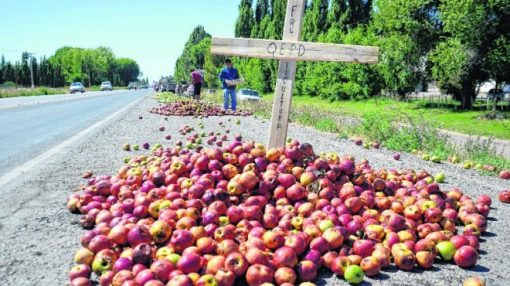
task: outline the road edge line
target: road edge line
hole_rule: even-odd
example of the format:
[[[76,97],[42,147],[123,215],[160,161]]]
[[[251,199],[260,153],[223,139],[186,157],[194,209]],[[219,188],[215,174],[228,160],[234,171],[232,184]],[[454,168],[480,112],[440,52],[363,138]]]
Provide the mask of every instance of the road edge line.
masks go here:
[[[95,123],[92,125],[76,134],[34,158],[26,162],[22,165],[15,168],[11,171],[5,174],[0,177],[0,188],[4,187],[8,183],[17,177],[26,173],[36,166],[70,145],[76,142],[87,135],[98,129],[106,123],[118,117],[125,112],[133,107],[147,97],[150,94],[147,94],[138,99],[100,121]],[[2,193],[1,189],[0,193]]]

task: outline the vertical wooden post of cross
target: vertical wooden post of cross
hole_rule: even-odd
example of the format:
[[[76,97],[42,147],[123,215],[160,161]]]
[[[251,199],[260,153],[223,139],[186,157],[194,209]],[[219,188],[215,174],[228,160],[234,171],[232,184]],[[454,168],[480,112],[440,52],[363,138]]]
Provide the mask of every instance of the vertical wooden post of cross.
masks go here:
[[[290,60],[280,60],[272,110],[271,129],[268,142],[268,148],[284,147],[287,135],[292,97],[292,93],[294,86],[296,67],[297,62]],[[285,41],[295,42],[299,41],[300,34],[302,25],[301,24],[305,10],[306,0],[288,0],[282,40]],[[283,45],[279,50],[280,54],[286,49]]]

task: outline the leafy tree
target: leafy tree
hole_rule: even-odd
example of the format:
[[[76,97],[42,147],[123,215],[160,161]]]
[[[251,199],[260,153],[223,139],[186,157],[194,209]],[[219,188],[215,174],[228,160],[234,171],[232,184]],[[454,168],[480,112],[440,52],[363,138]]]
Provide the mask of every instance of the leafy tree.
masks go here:
[[[27,52],[23,52],[22,55],[21,62],[21,66],[19,72],[19,79],[20,83],[24,86],[30,86],[31,84],[31,80],[29,62],[29,55]]]
[[[467,0],[463,1],[443,0],[439,6],[440,18],[443,28],[443,39],[436,47],[431,54],[432,68],[432,73],[440,88],[448,93],[461,102],[461,108],[470,109],[476,96],[476,85],[489,79],[490,73],[486,71],[490,69],[497,73],[498,68],[486,66],[491,62],[491,55],[499,54],[498,51],[505,53],[505,40],[498,40],[497,27],[502,25],[498,22],[503,19],[495,13],[505,1],[487,1]]]
[[[64,47],[56,51],[54,55],[50,57],[50,61],[53,65],[61,70],[61,74],[63,75],[66,82],[69,83],[76,81],[83,82],[87,75],[83,71],[82,67],[83,59],[83,49],[80,48]]]
[[[283,34],[283,29],[286,12],[287,0],[272,0],[272,5],[271,22],[268,26],[268,30],[265,38],[274,39],[281,39]]]
[[[269,9],[270,7],[269,0],[257,0],[255,11],[255,20],[257,24],[260,24],[262,20],[266,15],[270,15],[270,11]]]
[[[6,63],[4,55],[2,53],[2,56],[0,62],[0,83],[3,83],[5,80],[5,74],[4,76],[5,71],[5,67]]]
[[[197,44],[205,38],[211,36],[205,30],[205,28],[201,25],[196,26],[194,29],[191,33],[189,38],[185,45],[187,47]]]
[[[502,82],[510,82],[510,39],[502,35],[494,41],[494,46],[490,50],[487,56],[488,66],[487,64],[486,70],[492,79],[495,79],[496,87],[499,88]]]
[[[176,61],[174,72],[174,76],[175,80],[180,81],[189,81],[189,72],[191,68],[203,68],[205,61],[205,55],[206,51],[210,48],[210,39],[209,44],[203,41],[207,38],[210,38],[210,34],[205,31],[204,27],[199,25],[192,32],[187,42],[186,43],[182,54]]]
[[[385,90],[390,93],[403,97],[408,93],[414,90],[418,82],[427,80],[427,54],[437,41],[439,28],[435,16],[436,4],[436,0],[378,0],[377,5],[378,12],[375,15],[371,25],[380,36],[379,45],[381,49],[380,63],[378,65],[381,74],[385,81]]]
[[[13,65],[9,60],[5,65],[4,70],[4,82],[8,81],[15,82],[16,73],[15,69]]]
[[[317,41],[319,36],[327,31],[329,27],[327,26],[328,22],[327,20],[328,14],[328,0],[312,0],[310,8],[307,11],[304,18],[303,29],[302,34],[304,40],[309,41]]]
[[[348,22],[349,28],[354,28],[359,25],[366,24],[370,21],[373,1],[371,0],[347,0],[348,7],[347,11],[348,15]]]
[[[376,66],[370,65],[362,65],[346,63],[325,62],[307,66],[306,75],[306,80],[303,80],[301,87],[303,93],[315,96],[319,96],[333,100],[348,99],[359,99],[368,98],[379,93],[381,86],[381,81]],[[332,29],[326,34],[320,37],[318,41],[350,44],[365,45],[372,44],[377,41],[377,37],[371,29],[360,26],[344,35],[339,28]]]
[[[333,27],[337,29],[341,28],[347,30],[346,27],[346,23],[348,14],[346,13],[348,8],[348,6],[345,0],[332,0],[331,3],[331,7],[327,15],[327,26],[329,27]]]
[[[140,70],[138,65],[137,62],[131,59],[127,58],[118,58],[120,59],[116,59],[117,73],[118,72],[120,80],[123,85],[128,85],[128,83],[132,81],[136,81],[140,73]]]
[[[255,25],[255,21],[252,6],[252,0],[241,0],[239,7],[239,15],[235,27],[235,37],[243,37],[247,38],[250,37],[252,30]]]

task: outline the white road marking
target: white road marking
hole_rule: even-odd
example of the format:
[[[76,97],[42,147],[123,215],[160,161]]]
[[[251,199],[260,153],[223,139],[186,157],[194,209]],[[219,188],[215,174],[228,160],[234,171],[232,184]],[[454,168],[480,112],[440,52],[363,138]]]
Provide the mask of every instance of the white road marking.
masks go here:
[[[62,150],[72,144],[76,142],[80,139],[98,129],[105,123],[114,119],[118,116],[124,112],[137,104],[147,96],[142,96],[142,97],[126,106],[100,121],[95,123],[89,127],[81,131],[70,138],[53,147],[47,151],[41,154],[35,158],[29,161],[0,177],[0,194],[1,192],[1,188],[12,180],[21,175],[28,172],[32,168],[37,165],[45,161],[55,155]]]

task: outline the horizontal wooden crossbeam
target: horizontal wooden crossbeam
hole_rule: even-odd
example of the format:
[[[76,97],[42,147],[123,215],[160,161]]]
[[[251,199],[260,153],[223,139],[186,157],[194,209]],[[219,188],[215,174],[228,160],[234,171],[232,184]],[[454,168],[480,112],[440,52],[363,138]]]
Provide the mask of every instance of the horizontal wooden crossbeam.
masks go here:
[[[329,61],[359,63],[373,64],[378,62],[379,48],[370,46],[316,43],[295,41],[269,40],[242,38],[222,38],[212,37],[211,54],[248,57],[295,61]]]

